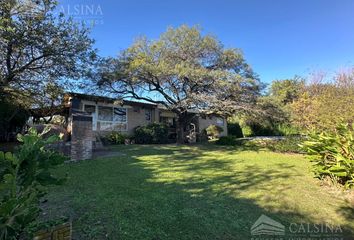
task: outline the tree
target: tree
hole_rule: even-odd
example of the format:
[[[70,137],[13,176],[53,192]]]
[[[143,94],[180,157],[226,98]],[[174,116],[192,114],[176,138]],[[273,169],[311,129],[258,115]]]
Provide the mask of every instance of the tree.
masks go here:
[[[304,85],[304,80],[298,77],[296,77],[292,79],[279,80],[275,80],[271,83],[270,90],[270,96],[272,97],[281,104],[284,105],[291,103],[297,99],[302,92]]]
[[[188,111],[196,109],[200,112],[209,113],[230,114],[236,111],[254,111],[253,107],[261,86],[259,80],[245,60],[240,49],[226,48],[214,37],[210,35],[202,35],[198,27],[189,27],[184,25],[175,29],[170,28],[156,40],[149,40],[144,37],[134,42],[132,46],[125,50],[116,58],[107,59],[100,70],[99,86],[109,90],[121,97],[128,97],[163,105],[176,114],[177,136],[178,143],[183,141],[183,128],[190,121]]]
[[[64,79],[78,79],[85,74],[96,57],[95,50],[92,49],[93,40],[88,37],[88,29],[75,23],[61,14],[57,18],[54,13],[56,5],[56,1],[52,0],[29,0],[25,1],[17,0],[2,0],[0,3],[0,95],[1,99],[10,97],[14,97],[15,100],[20,100],[25,97],[29,99],[41,92],[40,89],[45,87],[50,82],[59,82],[63,83]],[[26,104],[26,100],[21,102]]]
[[[324,131],[335,131],[336,126],[342,123],[354,123],[354,114],[353,110],[354,102],[354,71],[352,70],[347,72],[339,73],[334,77],[333,81],[323,81],[326,79],[318,80],[318,76],[311,76],[316,80],[310,79],[310,83],[306,85],[298,99],[290,105],[292,120],[294,123],[303,129]]]
[[[31,110],[31,116],[38,118],[37,121],[42,119],[45,124],[47,124],[51,122],[54,116],[58,114],[58,115],[62,114],[63,109],[62,104],[64,101],[64,96],[65,92],[60,86],[54,83],[48,82],[41,90],[38,95],[31,100],[31,104],[33,107]]]

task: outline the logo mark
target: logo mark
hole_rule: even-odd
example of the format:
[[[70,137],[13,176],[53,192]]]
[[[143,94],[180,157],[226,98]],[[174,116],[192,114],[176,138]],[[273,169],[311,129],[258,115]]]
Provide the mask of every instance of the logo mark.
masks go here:
[[[285,226],[280,223],[262,214],[253,225],[251,228],[251,234],[254,235],[285,235]]]

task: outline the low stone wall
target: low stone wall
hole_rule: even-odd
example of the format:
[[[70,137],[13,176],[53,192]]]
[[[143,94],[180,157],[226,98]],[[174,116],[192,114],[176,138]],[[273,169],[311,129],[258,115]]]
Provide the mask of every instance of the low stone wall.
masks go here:
[[[72,238],[72,227],[71,223],[65,223],[54,227],[50,229],[45,230],[38,232],[34,238],[34,240],[71,240]]]

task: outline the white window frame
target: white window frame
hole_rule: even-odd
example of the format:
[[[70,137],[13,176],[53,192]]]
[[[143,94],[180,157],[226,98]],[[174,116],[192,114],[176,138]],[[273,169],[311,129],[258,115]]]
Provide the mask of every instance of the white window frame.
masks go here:
[[[99,120],[98,117],[98,111],[97,112],[97,122],[104,123],[111,123],[113,127],[116,124],[125,124],[126,128],[119,131],[124,131],[124,132],[128,131],[128,109],[124,107],[118,106],[112,106],[102,105],[98,104],[96,108],[98,110],[99,108],[100,107],[107,107],[112,108],[112,121]],[[114,108],[120,108],[125,109],[126,113],[126,121],[124,122],[118,121],[114,121]],[[103,130],[101,131],[105,131],[107,130]]]
[[[93,130],[96,131],[97,129],[97,124],[98,122],[103,123],[111,123],[113,127],[114,125],[115,124],[125,124],[126,128],[125,129],[121,129],[120,131],[125,132],[127,132],[129,128],[128,127],[128,109],[131,107],[111,104],[101,104],[89,101],[82,101],[82,108],[83,112],[85,109],[85,105],[92,105],[96,107],[95,114],[95,116],[93,116]],[[112,108],[112,114],[114,114],[114,108],[121,108],[125,109],[126,113],[126,122],[114,121],[114,115],[112,115],[112,121],[110,121],[98,120],[98,115],[99,107],[108,107]],[[114,131],[112,130],[101,130],[101,129],[98,131]]]

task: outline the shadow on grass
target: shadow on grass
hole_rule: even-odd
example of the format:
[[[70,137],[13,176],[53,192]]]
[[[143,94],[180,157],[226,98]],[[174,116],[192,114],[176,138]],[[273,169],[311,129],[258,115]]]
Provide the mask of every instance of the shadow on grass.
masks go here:
[[[301,224],[320,224],[320,222],[315,222],[307,216],[295,211],[291,211],[285,206],[281,209],[273,210],[262,207],[254,200],[241,196],[243,191],[253,189],[255,193],[260,190],[268,190],[272,193],[282,198],[282,192],[290,186],[284,183],[291,175],[284,173],[283,168],[297,175],[295,167],[290,164],[278,164],[272,169],[264,170],[255,165],[250,164],[245,168],[236,172],[231,170],[230,162],[222,159],[212,158],[202,162],[203,157],[221,148],[212,146],[199,145],[191,147],[165,145],[167,146],[148,146],[143,148],[139,146],[121,147],[127,155],[120,158],[108,158],[66,165],[63,169],[59,169],[62,173],[69,171],[70,180],[64,187],[53,189],[49,197],[48,216],[56,216],[60,214],[70,215],[73,220],[75,239],[149,239],[153,240],[172,239],[249,239],[260,236],[252,236],[250,230],[255,221],[263,214],[285,225],[286,236],[293,237],[302,237],[312,235],[308,233],[299,233]],[[226,147],[222,149],[226,154],[242,150]],[[141,161],[141,157],[147,158],[159,155],[159,160]],[[346,232],[338,237],[346,239],[352,239],[350,233]],[[279,185],[275,186],[263,184],[275,180]],[[291,233],[288,227],[292,224],[295,233]],[[312,239],[318,239],[321,235],[315,234]],[[350,214],[349,209],[342,209],[346,213]],[[210,178],[204,175],[210,171]],[[349,226],[342,226],[343,229],[349,229]],[[335,234],[328,237],[337,237]]]

